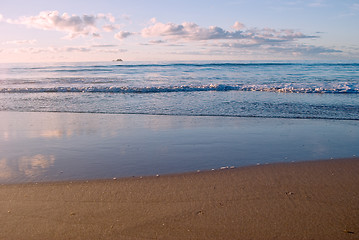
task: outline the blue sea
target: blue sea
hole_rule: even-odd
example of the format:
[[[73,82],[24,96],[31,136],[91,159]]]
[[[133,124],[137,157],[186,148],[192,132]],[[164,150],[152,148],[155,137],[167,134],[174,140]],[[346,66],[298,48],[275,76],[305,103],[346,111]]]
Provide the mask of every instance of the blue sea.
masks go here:
[[[122,177],[170,173],[218,168],[222,166],[243,166],[279,162],[348,157],[359,154],[359,62],[252,62],[120,62],[0,64],[0,182],[42,181]]]
[[[63,112],[173,115],[255,117],[315,119],[338,119],[359,120],[359,63],[328,63],[306,62],[291,63],[281,62],[233,62],[229,63],[221,62],[162,63],[102,62],[103,63],[45,64],[0,64],[0,111]]]

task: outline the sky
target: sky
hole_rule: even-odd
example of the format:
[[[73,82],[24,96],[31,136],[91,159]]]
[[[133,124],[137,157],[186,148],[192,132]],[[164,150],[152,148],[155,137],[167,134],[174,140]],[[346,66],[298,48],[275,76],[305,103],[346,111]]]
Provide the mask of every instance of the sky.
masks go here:
[[[150,61],[239,60],[359,60],[359,0],[215,0],[146,0],[63,0],[59,1],[43,0],[0,0],[0,62],[65,62],[88,61],[109,61],[120,58],[126,61]]]

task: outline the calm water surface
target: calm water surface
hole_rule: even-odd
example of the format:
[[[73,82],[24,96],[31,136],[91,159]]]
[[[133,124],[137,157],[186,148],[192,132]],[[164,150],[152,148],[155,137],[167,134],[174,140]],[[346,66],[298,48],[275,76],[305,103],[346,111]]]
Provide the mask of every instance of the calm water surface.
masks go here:
[[[0,182],[15,182],[105,178],[160,174],[216,168],[224,166],[243,166],[276,162],[348,157],[359,154],[359,63],[342,63],[302,62],[225,62],[149,63],[124,63],[4,64],[0,64]]]

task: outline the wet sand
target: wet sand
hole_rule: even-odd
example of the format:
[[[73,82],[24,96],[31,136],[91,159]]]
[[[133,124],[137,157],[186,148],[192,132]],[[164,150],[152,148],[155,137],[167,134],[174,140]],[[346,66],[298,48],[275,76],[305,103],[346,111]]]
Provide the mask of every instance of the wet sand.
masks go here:
[[[359,239],[359,158],[296,163],[274,164],[204,172],[152,177],[87,181],[14,184],[0,185],[0,239],[177,239]]]

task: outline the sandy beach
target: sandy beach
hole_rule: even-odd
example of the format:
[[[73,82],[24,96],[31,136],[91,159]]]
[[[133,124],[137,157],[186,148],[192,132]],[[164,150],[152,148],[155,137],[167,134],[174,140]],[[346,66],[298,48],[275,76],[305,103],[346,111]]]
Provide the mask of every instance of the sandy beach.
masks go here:
[[[160,176],[88,181],[14,184],[0,186],[0,239],[157,239],[359,239],[359,158],[333,160],[296,163],[273,164],[212,171]]]

